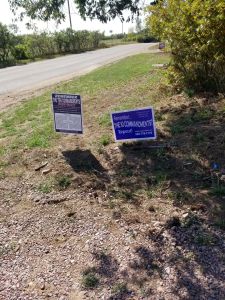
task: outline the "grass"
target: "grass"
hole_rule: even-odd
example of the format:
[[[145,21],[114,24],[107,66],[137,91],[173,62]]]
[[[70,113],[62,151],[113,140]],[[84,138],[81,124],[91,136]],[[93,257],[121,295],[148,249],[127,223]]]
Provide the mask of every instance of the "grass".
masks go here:
[[[212,246],[216,244],[216,240],[215,239],[212,235],[208,234],[203,234],[199,233],[194,239],[195,242],[200,246]]]
[[[105,146],[109,145],[111,141],[111,137],[108,135],[105,135],[101,136],[99,143],[100,141],[100,145]]]
[[[112,289],[112,294],[113,292],[114,296],[118,296],[118,297],[128,292],[127,284],[123,282],[118,282],[120,283],[115,284]]]
[[[46,183],[40,183],[40,185],[38,187],[38,191],[39,191],[46,194],[50,193],[52,191],[53,187],[52,183],[48,182],[44,182]]]
[[[84,270],[82,276],[82,284],[84,288],[88,289],[92,289],[97,287],[99,283],[99,280],[97,276],[96,277],[95,269],[93,268],[88,268]]]
[[[71,178],[69,176],[63,175],[58,176],[60,177],[56,177],[56,183],[59,188],[63,190],[67,188],[71,185]]]
[[[101,127],[108,129],[111,125],[109,113],[111,110],[127,108],[140,105],[137,101],[138,97],[134,95],[144,92],[148,87],[149,81],[157,81],[160,77],[162,71],[158,70],[152,78],[138,85],[132,96],[130,95],[121,96],[120,91],[124,90],[124,87],[131,82],[147,76],[152,67],[152,63],[163,63],[168,62],[170,56],[166,55],[141,54],[124,59],[119,62],[99,69],[77,79],[62,84],[57,87],[56,91],[66,93],[80,93],[85,101],[84,107],[85,121],[93,123],[97,120],[97,124]],[[3,162],[7,154],[25,149],[42,148],[50,148],[61,135],[55,133],[53,127],[53,119],[51,105],[51,93],[49,91],[40,96],[35,97],[13,109],[10,109],[6,112],[0,114],[0,162]],[[98,98],[101,97],[101,93],[106,92],[110,93],[117,90],[121,98],[119,102],[117,98],[111,100],[103,110],[98,108],[99,103]],[[107,132],[103,132],[100,138],[100,142],[104,146],[110,142]],[[95,115],[96,108],[101,112],[93,117],[93,115],[90,116],[89,112],[93,111]],[[147,94],[145,101],[149,101]]]
[[[225,186],[215,186],[217,187],[213,187],[210,192],[210,194],[216,196],[220,197],[224,197],[225,195]]]

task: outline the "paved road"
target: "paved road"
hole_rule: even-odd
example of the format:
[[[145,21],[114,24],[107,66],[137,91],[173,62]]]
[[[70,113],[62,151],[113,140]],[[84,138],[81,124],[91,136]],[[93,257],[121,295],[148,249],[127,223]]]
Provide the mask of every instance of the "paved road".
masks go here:
[[[131,55],[142,52],[147,52],[150,46],[154,46],[154,44],[131,44],[127,45],[117,46],[110,48],[97,50],[84,53],[81,54],[69,55],[53,59],[33,63],[26,65],[12,67],[0,70],[0,96],[5,96],[18,93],[19,92],[33,90],[45,87],[58,82],[69,79],[75,76],[84,74],[99,67],[112,62]]]

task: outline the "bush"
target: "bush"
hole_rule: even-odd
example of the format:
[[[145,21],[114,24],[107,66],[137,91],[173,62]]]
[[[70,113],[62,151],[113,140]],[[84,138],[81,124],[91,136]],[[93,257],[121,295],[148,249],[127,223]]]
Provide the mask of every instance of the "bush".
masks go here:
[[[13,50],[14,57],[18,60],[28,59],[28,57],[26,53],[27,53],[27,49],[25,45],[19,44],[20,45],[16,45]]]
[[[225,92],[225,41],[224,36],[225,12],[225,4],[224,0],[207,0],[203,1],[199,0],[185,1],[175,0],[171,1],[162,0],[149,7],[150,15],[148,19],[148,25],[156,36],[164,40],[167,40],[171,48],[173,59],[171,68],[170,77],[177,85],[181,87],[192,88],[196,91],[204,91]]]
[[[4,67],[15,64],[14,63],[14,58],[12,54],[12,52],[15,40],[14,39],[14,35],[8,30],[7,26],[6,26],[1,23],[0,24],[0,67]]]

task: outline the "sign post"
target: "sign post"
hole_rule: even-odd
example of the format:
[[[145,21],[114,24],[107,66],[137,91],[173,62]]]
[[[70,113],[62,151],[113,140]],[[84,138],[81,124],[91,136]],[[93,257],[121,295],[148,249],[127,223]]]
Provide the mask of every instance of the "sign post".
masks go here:
[[[63,94],[53,93],[52,96],[52,101],[54,117],[55,131],[57,132],[66,133],[83,134],[83,128],[82,107],[82,103],[80,95],[67,94]]]
[[[154,111],[152,107],[143,108],[132,110],[128,110],[117,112],[112,112],[111,117],[114,134],[115,140],[116,142],[125,141],[151,140],[156,139],[156,130],[154,116]]]

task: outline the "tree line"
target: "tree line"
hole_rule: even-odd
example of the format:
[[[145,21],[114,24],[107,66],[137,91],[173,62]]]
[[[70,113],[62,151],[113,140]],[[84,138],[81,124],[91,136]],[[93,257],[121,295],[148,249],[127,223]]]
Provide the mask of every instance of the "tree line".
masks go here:
[[[18,61],[27,60],[33,60],[36,58],[45,58],[54,56],[59,54],[59,55],[71,53],[79,53],[85,51],[96,49],[98,48],[102,39],[102,34],[96,31],[91,32],[86,30],[80,31],[76,31],[68,29],[53,33],[49,33],[45,32],[41,33],[36,33],[21,35],[17,35],[13,33],[7,26],[0,23],[0,67],[4,67],[8,66],[13,65]]]

